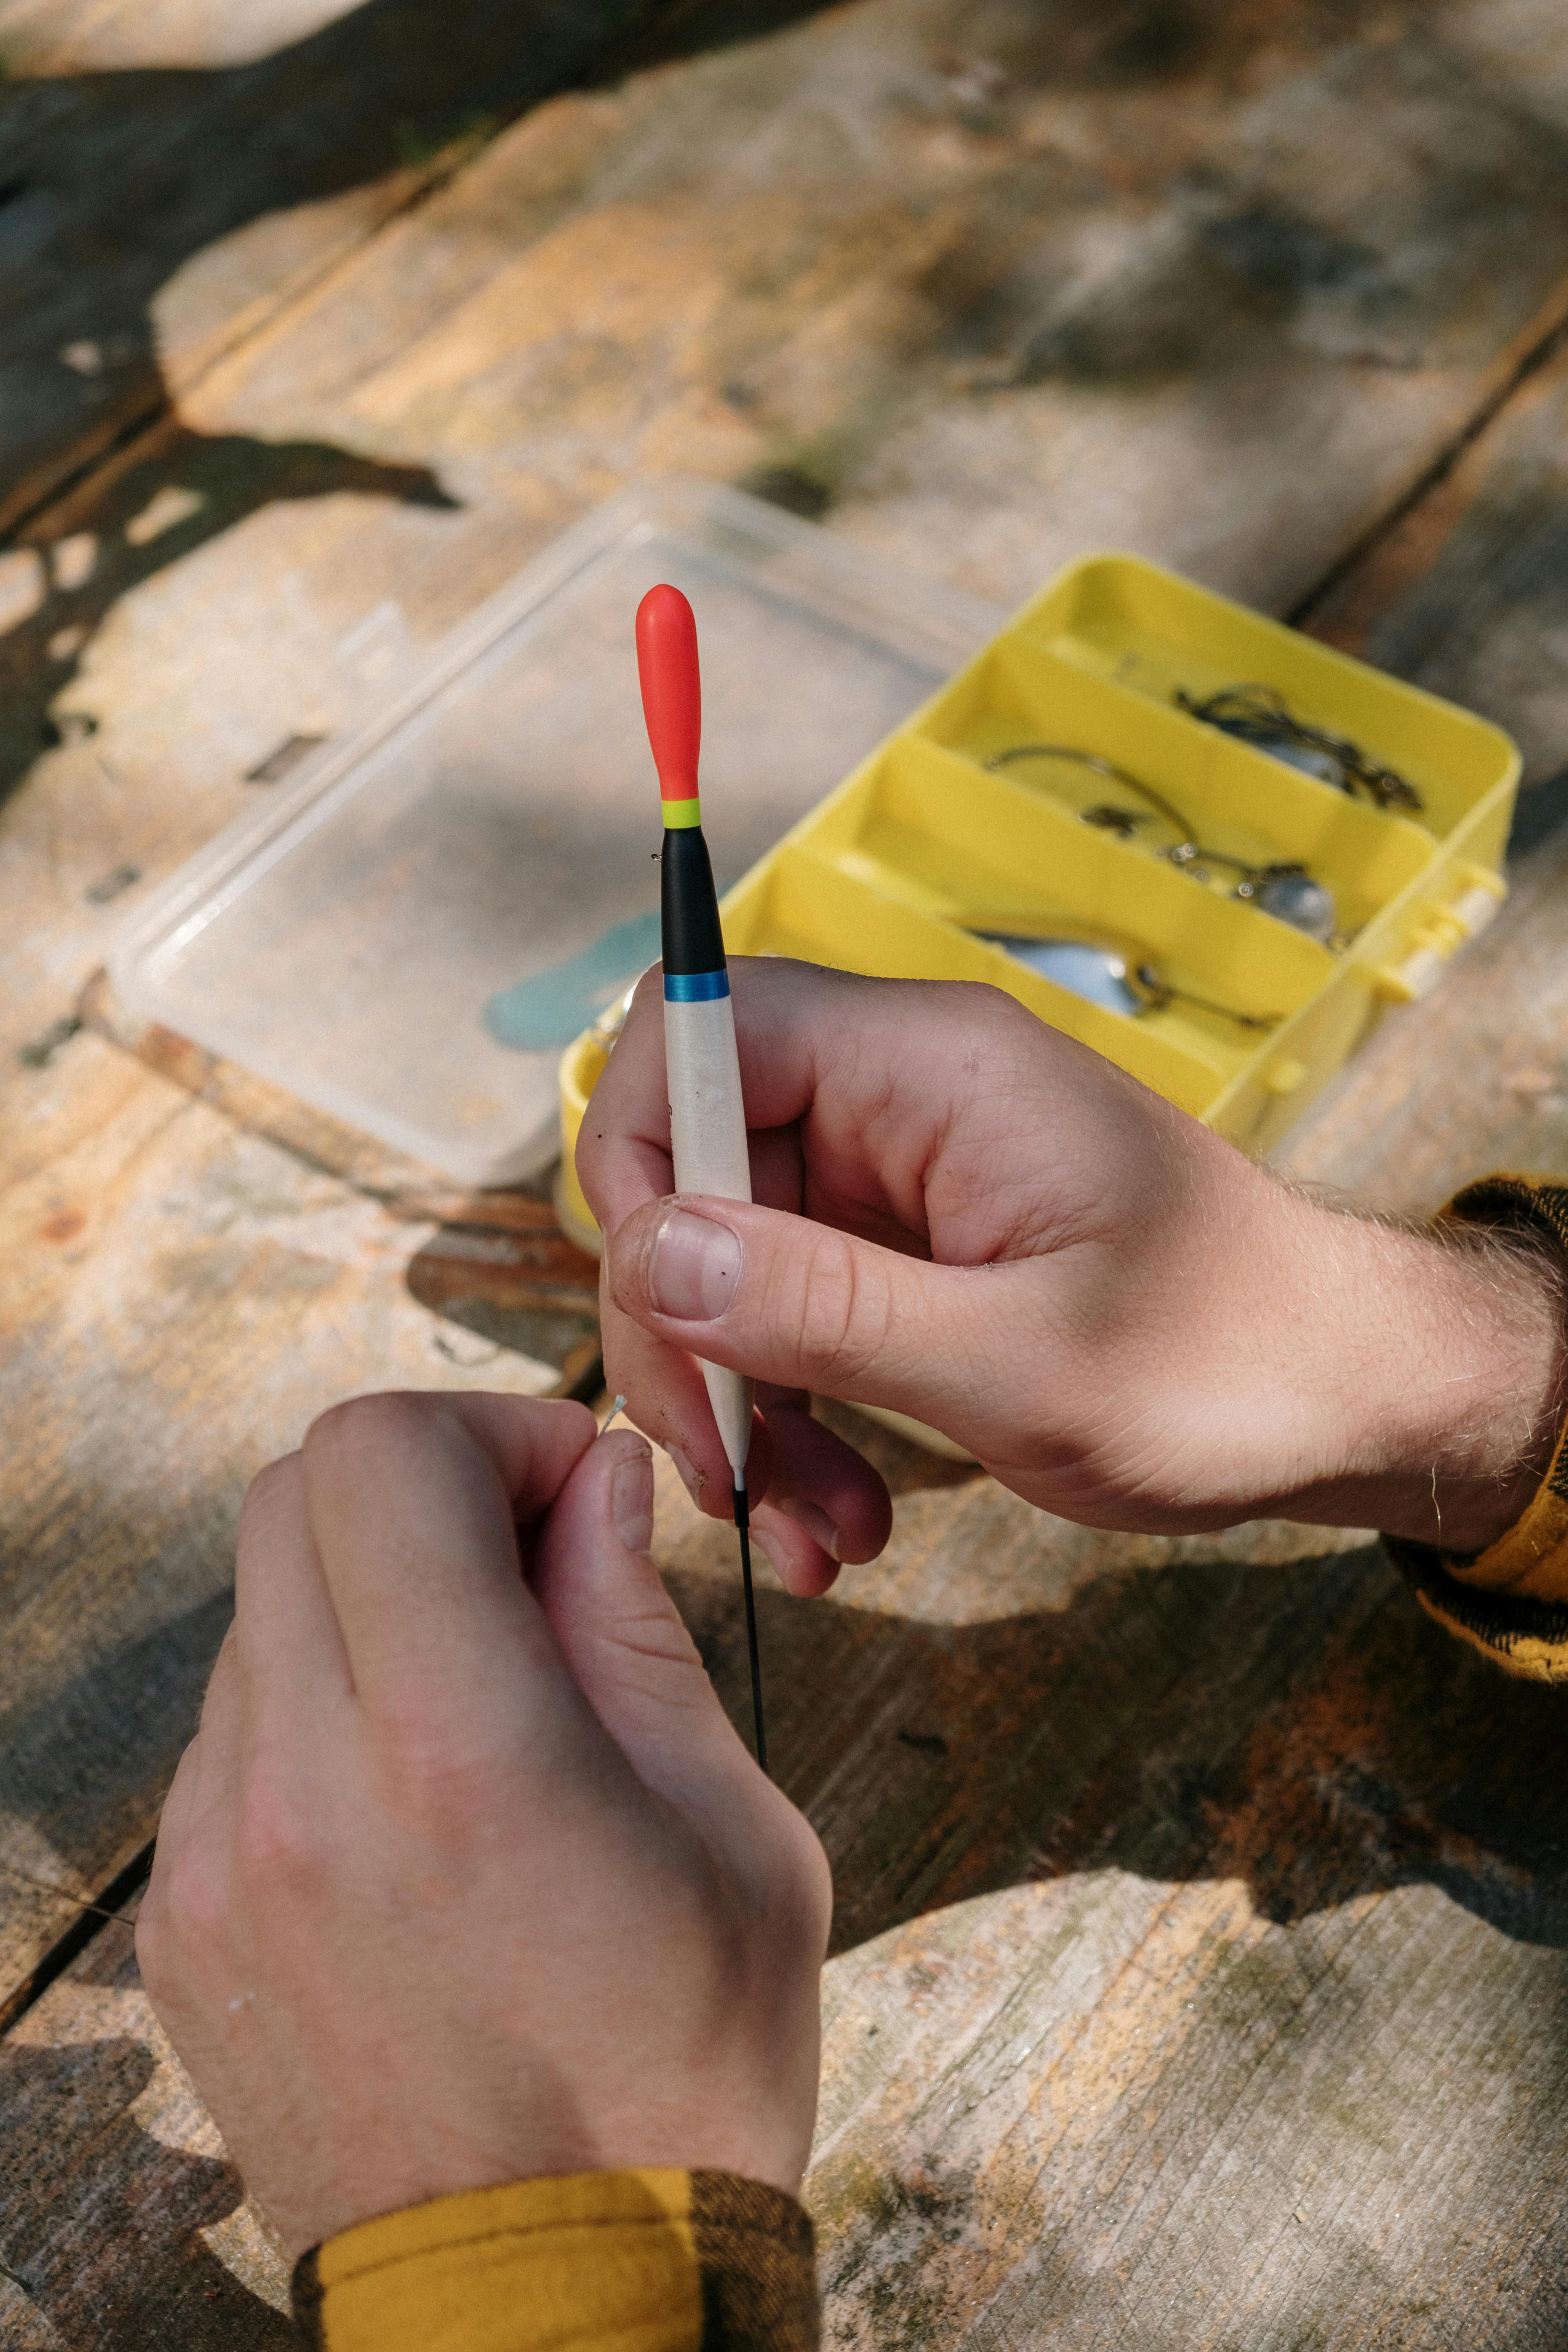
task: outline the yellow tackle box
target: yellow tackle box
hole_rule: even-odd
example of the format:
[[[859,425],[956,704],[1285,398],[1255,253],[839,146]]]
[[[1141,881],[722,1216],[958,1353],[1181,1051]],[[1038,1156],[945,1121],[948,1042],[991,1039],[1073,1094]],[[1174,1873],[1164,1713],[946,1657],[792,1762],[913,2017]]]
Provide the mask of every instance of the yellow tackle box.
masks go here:
[[[1495,726],[1139,559],[1099,553],[1068,566],[959,674],[892,733],[729,890],[721,906],[729,951],[782,954],[870,974],[991,982],[1253,1154],[1266,1154],[1364,1037],[1383,1005],[1420,996],[1507,895],[1500,871],[1521,764],[1515,745]],[[1407,787],[1417,806],[1381,805],[1279,755],[1186,709],[1239,686],[1278,697],[1290,719],[1350,742]],[[560,1065],[563,1151],[556,1201],[565,1230],[595,1249],[598,1237],[573,1168],[577,1128],[613,1039],[605,1021],[569,1045]],[[1319,937],[1262,910],[1257,876],[1298,867],[1331,896],[1332,931]],[[1080,965],[1102,999],[1085,997]]]

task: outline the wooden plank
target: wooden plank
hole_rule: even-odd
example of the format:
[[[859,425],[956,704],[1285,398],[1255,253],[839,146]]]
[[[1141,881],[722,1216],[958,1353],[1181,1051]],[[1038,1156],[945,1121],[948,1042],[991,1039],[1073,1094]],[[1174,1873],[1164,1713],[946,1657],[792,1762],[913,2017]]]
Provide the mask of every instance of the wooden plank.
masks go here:
[[[1568,254],[1556,163],[1568,100],[1549,69],[1552,12],[1531,0],[1356,19],[1291,7],[974,17],[863,0],[811,24],[546,106],[204,376],[184,409],[41,520],[0,586],[26,605],[12,679],[36,733],[12,736],[0,908],[7,1055],[47,1037],[98,961],[120,902],[90,895],[127,865],[151,882],[243,804],[244,777],[288,735],[336,723],[331,646],[395,581],[417,635],[434,634],[602,490],[650,465],[754,478],[908,563],[1005,597],[1085,543],[1117,537],[1280,606],[1413,479],[1551,321]],[[1441,1640],[1363,1549],[1311,1530],[1251,1530],[1181,1545],[1082,1535],[875,1436],[900,1485],[893,1549],[816,1610],[764,1593],[767,1676],[784,1776],[821,1822],[841,1875],[816,2201],[838,2344],[1557,2344],[1563,2333],[1560,2225],[1542,2204],[1566,2160],[1549,2026],[1563,1932],[1557,1715]],[[0,1860],[89,1894],[144,1840],[224,1621],[232,1517],[247,1475],[337,1393],[391,1381],[530,1385],[525,1358],[453,1362],[412,1283],[451,1304],[468,1272],[437,1243],[82,1032],[8,1080],[0,1305],[9,1334]],[[1300,1139],[1301,1169],[1431,1202],[1460,1149],[1546,1148],[1555,1083],[1457,1112],[1479,1061],[1553,1051],[1563,880],[1552,853],[1475,957],[1508,948],[1526,993],[1489,1013],[1483,989],[1456,986],[1405,1017]],[[730,1547],[663,1478],[660,1539],[679,1594],[732,1701],[742,1658]],[[90,2210],[84,2171],[47,2222],[115,2317],[127,2303],[122,2205]],[[0,1990],[22,1986],[70,1907],[12,1883],[0,1931]],[[1507,644],[1507,593],[1470,612],[1470,635]],[[161,491],[206,501],[141,537]],[[190,2207],[152,2203],[167,2250]]]
[[[1546,0],[1520,0],[1506,48],[1480,5],[1338,29],[1311,10],[1276,10],[1264,40],[1247,10],[1219,5],[1140,48],[1131,17],[946,26],[913,13],[913,0],[864,0],[811,22],[540,106],[450,181],[214,363],[169,417],[48,511],[0,564],[0,792],[26,776],[29,804],[7,831],[6,1008],[18,1050],[67,1014],[116,917],[84,895],[132,867],[146,887],[245,804],[246,779],[292,733],[331,731],[345,704],[332,647],[395,582],[416,639],[427,641],[602,493],[637,471],[670,466],[761,482],[918,572],[944,572],[1007,600],[1089,543],[1122,541],[1276,607],[1290,603],[1448,439],[1560,310],[1568,242],[1544,163],[1562,108],[1525,42],[1552,20]],[[1143,316],[1164,320],[1152,357],[1132,364],[1127,338]],[[382,19],[372,10],[310,37],[367,41]],[[1456,173],[1491,171],[1489,204],[1462,202]],[[275,173],[266,218],[303,219]]]
[[[128,2352],[220,2346],[232,2352],[280,2352],[299,2340],[287,2316],[288,2272],[251,2216],[217,2134],[152,2013],[137,1971],[130,1933],[110,1923],[89,1948],[45,1994],[0,2047],[0,2334],[20,2352],[50,2352],[92,2343]]]
[[[79,898],[129,866],[150,883],[243,804],[246,777],[291,732],[329,730],[343,707],[331,647],[395,581],[417,637],[435,635],[592,500],[637,469],[670,466],[761,481],[905,563],[1014,598],[1086,543],[1124,541],[1275,606],[1290,602],[1448,437],[1558,308],[1568,243],[1543,163],[1557,94],[1487,42],[1491,13],[1477,5],[1337,33],[1311,11],[1278,10],[1263,44],[1247,11],[1219,6],[1142,49],[1120,16],[1091,34],[1047,14],[1032,30],[931,25],[905,0],[863,0],[808,24],[537,108],[427,201],[243,337],[165,422],[37,522],[0,570],[0,789],[28,775],[44,798],[24,826],[34,937],[42,908],[70,931],[79,985],[113,919]],[[268,221],[302,221],[291,178],[237,128],[233,90],[214,120]],[[61,1016],[59,930],[50,938],[51,1006],[7,973],[25,1042]],[[311,35],[349,56],[382,26],[372,9]],[[1126,321],[1163,319],[1161,365],[1128,356]],[[1461,204],[1452,173],[1496,164],[1492,204]],[[244,87],[280,104],[316,51]],[[1544,1],[1515,10],[1515,42],[1551,19]],[[160,329],[172,369],[186,340],[173,311]]]
[[[1564,1022],[1564,916],[1568,894],[1568,651],[1562,583],[1568,546],[1568,350],[1558,350],[1428,493],[1308,611],[1310,633],[1496,719],[1520,740],[1526,765],[1514,835],[1513,897],[1483,938],[1466,950],[1459,972],[1426,1002],[1392,1016],[1287,1148],[1283,1163],[1294,1173],[1408,1213],[1431,1213],[1468,1177],[1491,1165],[1559,1173],[1568,1171],[1568,1028]],[[1428,1074],[1436,1067],[1454,1074],[1446,1091],[1435,1090]]]
[[[205,430],[342,439],[384,460],[417,457],[470,506],[503,497],[524,518],[593,496],[640,467],[753,478],[910,565],[1012,602],[1086,544],[1131,545],[1275,608],[1290,604],[1469,417],[1491,380],[1563,309],[1568,221],[1554,192],[1568,103],[1527,50],[1550,39],[1550,0],[1518,0],[1505,42],[1485,6],[1349,16],[1304,5],[1247,6],[995,13],[863,0],[802,26],[542,108],[205,381],[184,412]]]
[[[1173,1541],[1092,1534],[1033,1513],[982,1478],[905,1457],[889,1552],[819,1605],[763,1594],[762,1636],[777,1769],[825,1834],[838,1886],[818,2142],[807,2191],[822,2242],[831,2346],[1160,2345],[1163,2352],[1314,2342],[1365,2346],[1555,2345],[1568,2318],[1568,2231],[1553,2187],[1568,2158],[1555,2019],[1568,1921],[1562,1714],[1548,1693],[1511,1685],[1432,1627],[1362,1538],[1279,1526]],[[676,1590],[735,1707],[743,1704],[744,1653],[722,1530],[682,1540]]]
[[[1562,265],[1549,176],[1535,170],[1560,96],[1522,46],[1551,16],[1521,5],[1500,50],[1491,13],[1473,6],[1332,35],[1317,17],[1280,10],[1262,47],[1247,16],[1219,8],[1157,58],[1120,17],[1098,33],[956,31],[950,49],[896,0],[868,0],[816,23],[544,107],[209,377],[184,421],[166,421],[46,517],[0,566],[0,782],[31,780],[5,835],[4,1045],[22,1052],[66,1018],[119,913],[98,894],[120,874],[142,889],[244,805],[247,776],[292,732],[330,730],[344,705],[331,648],[395,581],[418,637],[442,629],[590,499],[639,465],[678,462],[826,499],[836,527],[1008,596],[1095,537],[1121,537],[1266,601],[1286,601],[1425,458],[1537,328]],[[1177,318],[1185,299],[1228,323],[1171,352],[1158,381],[1110,368],[1110,326],[1153,288]],[[1301,224],[1335,218],[1352,187],[1384,257],[1333,268]],[[1452,159],[1492,154],[1525,97],[1530,123],[1498,163],[1497,211],[1458,203]],[[965,453],[963,478],[914,459],[911,433]],[[1106,256],[1100,276],[1067,264],[1079,252]],[[267,183],[280,219],[291,184]]]
[[[46,21],[16,2],[0,16],[0,55],[16,49],[11,77],[0,87],[1,236],[11,266],[0,314],[0,532],[133,421],[153,415],[362,241],[434,185],[498,126],[580,74],[620,31],[648,15],[635,0],[588,9],[567,0],[480,0],[447,16],[405,0],[372,0],[352,10],[278,6],[251,25],[247,47],[202,24],[203,10],[172,5],[134,40],[134,67],[92,70],[125,54],[109,11],[80,9]]]
[[[450,1243],[416,1274],[437,1229],[389,1217],[375,1202],[229,1120],[89,1034],[71,1043],[82,1095],[105,1115],[33,1171],[15,1174],[1,1199],[0,1324],[5,1329],[9,1472],[0,1495],[0,1596],[7,1633],[0,1657],[0,1861],[89,1896],[146,1841],[229,1612],[234,1522],[246,1483],[267,1460],[298,1444],[310,1417],[344,1392],[392,1386],[552,1390],[562,1369],[519,1349],[525,1331],[551,1328],[548,1299],[500,1328],[443,1311],[455,1300],[485,1298],[484,1265],[454,1265]],[[0,2001],[20,1985],[71,1916],[71,1908],[0,1874]]]
[[[1560,1713],[1548,1693],[1511,1688],[1428,1624],[1356,1538],[1285,1528],[1166,1542],[1076,1530],[879,1433],[865,1437],[900,1490],[889,1554],[824,1605],[763,1591],[761,1632],[778,1771],[826,1835],[842,1895],[826,1990],[824,2113],[808,2195],[820,2230],[832,2346],[1157,2343],[1167,2352],[1311,2341],[1405,2347],[1451,2342],[1550,2347],[1563,2322],[1561,2056],[1552,2030],[1568,1919]],[[144,2005],[121,1930],[109,1926],[0,2047],[0,2244],[24,2315],[58,2331],[36,2341],[138,2343],[271,2345],[282,2274],[243,2212],[212,2132]],[[730,1538],[695,1516],[667,1466],[658,1480],[658,1551],[730,1703],[745,1703],[744,1641]]]
[[[1531,806],[1531,792],[1561,777],[1568,756],[1568,640],[1564,632],[1564,580],[1568,546],[1568,347],[1559,346],[1441,480],[1302,615],[1308,632],[1500,721],[1519,740],[1526,761],[1522,813],[1527,837],[1537,837],[1548,821],[1567,813],[1559,797]]]

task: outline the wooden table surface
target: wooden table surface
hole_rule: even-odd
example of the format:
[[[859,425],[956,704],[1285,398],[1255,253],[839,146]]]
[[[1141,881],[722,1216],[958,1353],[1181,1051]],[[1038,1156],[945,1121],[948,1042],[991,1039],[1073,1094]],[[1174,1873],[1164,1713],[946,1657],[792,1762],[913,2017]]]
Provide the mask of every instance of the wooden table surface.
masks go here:
[[[78,1021],[115,922],[265,785],[246,776],[342,711],[332,647],[394,585],[425,643],[612,488],[670,468],[744,484],[919,574],[1013,603],[1074,552],[1118,544],[1165,560],[1500,719],[1527,752],[1512,899],[1449,981],[1385,1026],[1288,1145],[1295,1173],[1411,1210],[1492,1165],[1568,1165],[1568,37],[1558,0],[847,0],[580,2],[0,0],[0,1023],[4,1465],[0,1472],[0,2334],[8,2347],[259,2347],[289,2342],[283,2278],[140,1990],[127,1932],[67,1897],[127,1907],[229,1609],[231,1533],[247,1479],[335,1397],[374,1385],[542,1386],[541,1286],[574,1278],[532,1203],[518,1201],[510,1256],[325,1168],[237,1094],[193,1089]],[[1559,2347],[1568,2337],[1568,1712],[1437,1633],[1363,1538],[1274,1525],[1177,1542],[1082,1533],[829,1407],[883,1464],[899,1497],[889,1552],[818,1604],[761,1597],[779,1776],[823,1831],[839,1890],[813,2205],[836,2347]],[[731,1545],[661,1476],[658,1549],[730,1702],[744,1697]]]

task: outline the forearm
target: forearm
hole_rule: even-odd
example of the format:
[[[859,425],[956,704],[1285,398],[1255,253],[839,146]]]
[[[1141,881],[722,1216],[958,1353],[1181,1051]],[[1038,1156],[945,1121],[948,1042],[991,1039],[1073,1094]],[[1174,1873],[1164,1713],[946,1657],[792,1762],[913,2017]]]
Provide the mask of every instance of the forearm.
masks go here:
[[[1411,1232],[1298,1202],[1311,1227],[1310,1255],[1302,1256],[1308,1308],[1317,1307],[1317,1345],[1309,1347],[1324,1474],[1289,1497],[1286,1513],[1295,1518],[1365,1526],[1458,1552],[1479,1551],[1515,1522],[1530,1502],[1552,1456],[1568,1385],[1563,1271],[1558,1261],[1531,1243],[1459,1224]]]

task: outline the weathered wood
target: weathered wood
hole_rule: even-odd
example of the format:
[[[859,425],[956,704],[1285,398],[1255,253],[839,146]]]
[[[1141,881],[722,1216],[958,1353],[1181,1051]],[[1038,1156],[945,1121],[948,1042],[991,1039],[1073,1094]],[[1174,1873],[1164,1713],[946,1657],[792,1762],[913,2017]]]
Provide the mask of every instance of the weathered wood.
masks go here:
[[[8,1473],[0,1504],[6,1639],[0,1650],[0,1859],[90,1895],[146,1839],[229,1612],[234,1518],[247,1481],[268,1458],[298,1444],[310,1417],[344,1392],[388,1386],[554,1389],[562,1369],[475,1333],[414,1295],[408,1261],[437,1232],[389,1217],[376,1203],[229,1121],[89,1034],[68,1047],[87,1078],[100,1068],[104,1120],[6,1187],[0,1265],[0,1324],[7,1333]],[[0,2000],[26,1975],[70,1916],[69,1908],[7,1880],[0,1884]]]
[[[1490,380],[1564,308],[1568,218],[1557,193],[1568,102],[1520,53],[1553,22],[1546,5],[1518,8],[1506,43],[1485,8],[1397,9],[1377,18],[1304,5],[996,9],[865,0],[769,39],[543,108],[205,381],[184,412],[205,431],[345,438],[384,461],[417,456],[470,505],[502,496],[525,517],[586,496],[639,467],[753,478],[910,565],[1012,601],[1086,544],[1133,545],[1275,608],[1289,604],[1472,414]]]
[[[1484,937],[1467,950],[1459,971],[1424,1003],[1393,1015],[1286,1148],[1282,1162],[1296,1174],[1402,1211],[1431,1213],[1468,1177],[1491,1165],[1559,1174],[1568,1169],[1568,350],[1541,368],[1441,481],[1308,613],[1310,633],[1496,719],[1519,739],[1526,760],[1510,874],[1514,895]],[[1433,1086],[1434,1070],[1450,1074],[1447,1087]]]
[[[1011,596],[1087,542],[1121,538],[1266,602],[1287,602],[1441,442],[1552,310],[1563,263],[1548,150],[1560,93],[1497,41],[1479,6],[1384,18],[1346,34],[1310,10],[1278,10],[1264,43],[1247,12],[1043,14],[1037,26],[915,20],[903,0],[867,0],[812,24],[539,108],[423,205],[236,346],[184,405],[46,513],[0,566],[0,785],[26,775],[0,871],[0,1051],[25,1052],[66,1020],[121,909],[264,788],[244,782],[291,733],[331,731],[344,706],[331,648],[395,582],[416,636],[429,638],[628,470],[672,463],[765,481],[909,562]],[[76,1102],[70,1054],[22,1112],[24,1161],[38,1165],[104,1106]],[[1159,372],[1128,350],[1146,316],[1163,320]],[[1351,187],[1365,256],[1333,244]],[[1460,204],[1451,180],[1488,171],[1491,205]],[[321,40],[369,38],[374,10],[325,28]],[[1518,50],[1551,12],[1524,6],[1512,22]],[[286,220],[290,180],[273,176],[268,203]]]
[[[1311,603],[1304,620],[1310,633],[1497,719],[1519,739],[1526,762],[1521,814],[1529,837],[1539,832],[1531,792],[1561,781],[1568,751],[1568,350],[1560,339],[1555,355],[1527,380],[1488,430],[1472,441],[1448,474],[1325,596]],[[1540,803],[1542,824],[1568,814],[1560,791]]]
[[[829,2344],[872,2347],[1145,2343],[1166,2352],[1298,2343],[1438,2345],[1555,2346],[1565,2321],[1560,2042],[1554,2025],[1568,1933],[1567,1721],[1551,1694],[1510,1685],[1432,1628],[1363,1538],[1283,1527],[1173,1541],[1092,1534],[1037,1515],[990,1484],[903,1455],[893,1542],[874,1569],[848,1571],[826,1606],[764,1593],[761,1623],[772,1747],[781,1780],[817,1822],[834,1862],[839,1901],[826,1990],[823,2112],[808,2194],[822,2240]],[[689,1529],[675,1587],[733,1707],[744,1704],[744,1645],[723,1531]]]
[[[1562,2127],[1555,2013],[1568,1922],[1566,1727],[1549,1693],[1512,1689],[1421,1619],[1379,1560],[1353,1538],[1284,1528],[1175,1541],[1085,1534],[876,1433],[868,1439],[900,1489],[889,1553],[820,1606],[763,1592],[762,1635],[776,1769],[826,1836],[842,1895],[827,1979],[824,2110],[809,2194],[822,2239],[832,2345],[1149,2342],[1163,2352],[1295,2341],[1436,2346],[1462,2311],[1467,2343],[1549,2347],[1561,2339],[1565,2225],[1551,2168]],[[121,1930],[110,1927],[0,2048],[0,2251],[32,2307],[70,2342],[270,2345],[282,2273],[238,2208],[237,2185],[140,1995]],[[695,1516],[668,1468],[659,1478],[659,1551],[728,1700],[744,1704],[745,1654],[730,1537]]]
[[[753,480],[921,571],[1007,598],[1085,545],[1121,540],[1279,609],[1297,599],[1445,446],[1558,317],[1568,259],[1568,79],[1550,0],[1367,12],[1221,1],[1008,13],[866,0],[734,47],[701,9],[658,34],[667,63],[540,108],[390,226],[374,157],[404,59],[378,60],[337,140],[303,100],[298,155],[264,154],[314,40],[342,64],[399,11],[379,5],[302,37],[289,59],[195,74],[201,92],[141,72],[5,93],[61,124],[61,154],[140,153],[154,101],[193,139],[210,259],[175,273],[174,205],[120,275],[193,358],[182,405],[63,495],[0,566],[1,762],[16,792],[0,833],[0,1295],[8,1457],[0,1486],[0,1861],[88,1895],[145,1840],[226,1618],[233,1517],[247,1475],[338,1394],[390,1383],[542,1387],[560,1376],[526,1339],[583,1276],[539,1228],[463,1239],[404,1222],[269,1137],[312,1147],[234,1072],[200,1070],[201,1100],[69,1018],[122,907],[239,810],[279,742],[342,716],[331,646],[393,586],[426,640],[628,473],[668,466]],[[812,1608],[763,1591],[764,1672],[782,1777],[819,1822],[839,1874],[816,2204],[836,2344],[1557,2347],[1568,2326],[1555,2183],[1567,2161],[1555,2026],[1565,1933],[1561,1710],[1445,1643],[1355,1538],[1272,1528],[1174,1545],[1073,1531],[846,1415],[900,1490],[890,1553]],[[234,2190],[188,2115],[178,2156],[130,2117],[159,2046],[106,1939],[0,2043],[1,2254],[26,2282],[5,2324],[17,2341],[206,2343],[272,2341],[254,2247],[216,2279],[191,2231],[231,2226]],[[1298,1171],[1419,1207],[1498,1156],[1563,1164],[1565,860],[1548,844],[1460,979],[1387,1027],[1291,1147]],[[1340,585],[1314,623],[1522,730],[1539,776],[1557,766],[1555,376],[1542,369],[1435,495]],[[743,1700],[731,1543],[660,1475],[660,1551],[731,1703]],[[0,1999],[20,1988],[73,1913],[14,1879],[0,1886]],[[457,37],[431,15],[410,55]],[[72,2079],[89,2128],[64,2130]]]
[[[93,21],[40,26],[34,10],[15,1],[0,16],[0,55],[16,28],[14,76],[0,90],[5,250],[13,260],[0,318],[0,532],[8,529],[127,425],[162,412],[216,360],[319,281],[363,239],[416,200],[504,121],[579,76],[616,37],[658,12],[631,0],[589,8],[574,0],[482,0],[452,14],[406,0],[369,0],[357,9],[273,9],[282,45],[269,51],[262,12],[239,61],[205,65],[198,10],[170,8],[163,28],[172,66],[144,35],[131,67],[94,71],[118,47]]]
[[[299,2342],[287,2315],[288,2271],[252,2218],[216,2132],[150,2011],[126,1928],[111,1924],[0,2045],[0,2336],[18,2352],[57,2352],[91,2345],[125,2352],[281,2352]]]
[[[1481,939],[1468,946],[1457,971],[1423,1003],[1393,1013],[1301,1129],[1288,1139],[1279,1160],[1293,1175],[1403,1213],[1433,1214],[1467,1180],[1495,1168],[1561,1175],[1568,1170],[1568,835],[1559,829],[1512,871],[1513,895]]]

